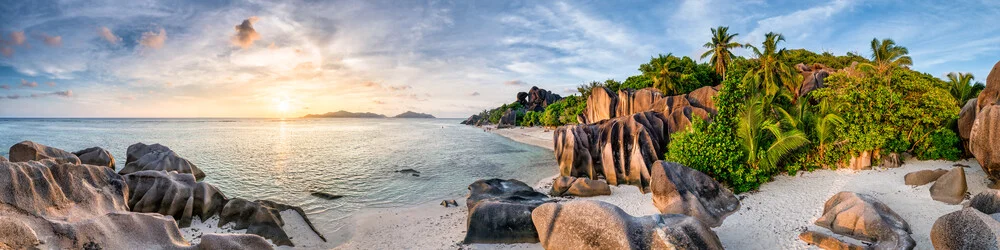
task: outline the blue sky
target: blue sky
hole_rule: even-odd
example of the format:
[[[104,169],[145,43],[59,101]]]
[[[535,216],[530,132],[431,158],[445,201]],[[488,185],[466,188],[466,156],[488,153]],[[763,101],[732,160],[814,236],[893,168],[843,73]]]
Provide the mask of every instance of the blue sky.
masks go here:
[[[973,73],[982,82],[1000,57],[1000,1],[742,1],[251,1],[3,1],[0,10],[0,117],[289,117],[340,110],[377,112],[391,115],[408,110],[430,113],[440,117],[461,117],[514,100],[515,93],[536,86],[566,95],[577,85],[594,80],[620,79],[637,74],[638,65],[661,53],[696,57],[705,50],[700,46],[709,40],[711,27],[723,25],[740,34],[736,40],[758,44],[769,30],[785,34],[787,47],[843,54],[850,51],[868,56],[871,38],[892,38],[910,50],[915,69],[940,76],[953,71]]]

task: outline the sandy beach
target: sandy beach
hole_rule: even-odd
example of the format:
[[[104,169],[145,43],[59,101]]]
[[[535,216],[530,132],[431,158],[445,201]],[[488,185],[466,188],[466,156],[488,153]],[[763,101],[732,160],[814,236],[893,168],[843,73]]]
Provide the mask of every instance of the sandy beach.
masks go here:
[[[846,170],[820,170],[799,173],[795,176],[779,175],[772,181],[761,186],[759,190],[737,195],[741,200],[741,209],[725,219],[722,226],[714,229],[725,247],[731,249],[818,249],[798,240],[798,234],[807,229],[832,234],[827,230],[812,224],[821,215],[825,201],[838,192],[849,191],[871,195],[887,205],[910,224],[919,249],[931,249],[930,230],[936,219],[942,215],[961,209],[963,205],[950,205],[932,200],[929,193],[930,184],[921,186],[906,186],[902,177],[910,172],[928,169],[951,169],[955,163],[967,165],[966,172],[969,193],[973,195],[986,189],[988,180],[975,159],[956,162],[944,161],[919,161],[915,159],[907,159],[900,168],[858,171]],[[439,205],[440,200],[413,207],[373,209],[355,215],[356,230],[351,238],[338,249],[540,249],[541,244],[461,244],[465,234],[467,210],[464,197],[454,197],[460,206],[446,208]],[[555,198],[561,202],[572,200],[601,200],[618,206],[633,216],[643,216],[658,213],[652,202],[652,194],[643,194],[634,186],[612,186],[612,195],[583,198]],[[497,134],[521,142],[539,146],[547,137],[551,146],[551,133],[539,128],[490,130]],[[535,184],[535,190],[548,194],[553,176]],[[837,237],[850,242],[858,242],[844,237]]]

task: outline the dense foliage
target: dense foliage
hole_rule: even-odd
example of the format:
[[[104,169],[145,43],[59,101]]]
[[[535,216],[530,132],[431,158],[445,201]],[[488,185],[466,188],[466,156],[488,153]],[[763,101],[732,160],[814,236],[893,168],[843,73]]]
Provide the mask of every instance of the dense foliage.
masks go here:
[[[640,74],[641,75],[630,76],[622,83],[621,88],[626,89],[642,89],[652,87],[653,83],[649,76]]]
[[[573,95],[564,98],[561,100],[551,104],[546,107],[540,118],[540,124],[546,126],[559,126],[567,124],[573,124],[577,123],[577,116],[583,112],[586,106],[586,99],[578,96]]]
[[[787,66],[794,66],[801,63],[801,64],[810,65],[817,63],[836,69],[841,69],[849,67],[853,62],[864,63],[868,63],[869,60],[855,53],[849,52],[845,55],[839,57],[828,52],[824,52],[820,54],[804,49],[795,49],[793,50],[787,50],[784,61]]]
[[[640,65],[639,70],[652,81],[652,87],[659,89],[665,95],[675,95],[687,93],[704,86],[711,86],[721,81],[721,77],[711,67],[706,64],[699,64],[689,57],[679,58],[670,54],[651,58],[650,62],[645,64]]]

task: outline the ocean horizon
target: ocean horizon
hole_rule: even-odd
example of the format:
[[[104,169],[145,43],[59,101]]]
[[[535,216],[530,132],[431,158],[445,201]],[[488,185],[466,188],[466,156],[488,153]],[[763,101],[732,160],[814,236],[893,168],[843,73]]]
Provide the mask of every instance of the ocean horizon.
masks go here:
[[[320,231],[328,236],[350,234],[351,216],[370,208],[407,207],[459,197],[467,194],[467,186],[476,180],[491,178],[516,179],[529,183],[538,182],[541,177],[555,175],[557,171],[551,150],[516,142],[476,127],[460,125],[460,119],[321,118],[315,119],[208,118],[0,118],[0,145],[11,145],[27,140],[73,152],[92,147],[106,148],[117,160],[116,172],[124,167],[127,146],[136,143],[161,143],[199,167],[207,176],[203,181],[214,185],[230,198],[238,197],[250,200],[270,200],[301,207]],[[338,199],[329,200],[311,195],[312,191],[344,196]],[[404,169],[420,171],[417,175],[395,172]],[[340,244],[345,238],[333,237],[332,244]],[[0,155],[7,157],[8,151],[1,150]]]

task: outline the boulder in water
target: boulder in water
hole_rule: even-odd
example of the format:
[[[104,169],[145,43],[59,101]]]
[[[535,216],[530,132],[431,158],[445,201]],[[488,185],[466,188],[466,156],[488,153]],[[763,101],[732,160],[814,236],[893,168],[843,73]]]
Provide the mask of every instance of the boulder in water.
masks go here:
[[[614,205],[599,201],[576,201],[565,203],[547,203],[534,210],[531,215],[534,226],[538,231],[542,247],[546,249],[723,249],[718,236],[707,226],[692,217],[678,214],[660,214],[642,217],[633,217]]]
[[[223,207],[228,199],[215,187],[210,184],[196,181],[194,176],[186,173],[168,172],[153,170],[144,170],[125,175],[124,177],[130,189],[128,200],[129,207],[133,212],[154,213],[171,216],[176,220],[179,227],[187,227],[191,225],[192,217],[196,216],[204,221],[217,214]]]
[[[126,160],[125,164],[127,164],[138,160],[144,155],[154,151],[173,151],[167,147],[160,144],[156,144],[148,145],[140,142],[129,146],[127,149]]]
[[[989,215],[970,207],[941,216],[934,223],[931,229],[930,236],[934,249],[1000,249],[1000,222]]]
[[[466,236],[463,242],[467,244],[478,243],[533,243],[538,242],[538,233],[532,221],[531,211],[540,205],[550,201],[546,195],[535,191],[525,183],[515,180],[487,179],[476,181],[469,186],[470,193],[467,199],[468,215]]]
[[[79,158],[82,164],[87,164],[108,167],[115,170],[115,160],[113,156],[106,150],[102,148],[98,147],[93,147],[82,150],[72,153]]]
[[[691,216],[699,220],[706,225],[712,227],[719,227],[725,218],[739,209],[740,205],[739,199],[728,189],[707,175],[698,171],[673,162],[658,161],[652,166],[651,187],[653,195],[653,203],[662,214],[683,214]]]
[[[964,168],[960,167],[955,167],[936,180],[929,190],[932,198],[935,200],[950,204],[959,204],[964,200],[967,189],[968,189],[965,175]]]
[[[10,162],[20,162],[35,161],[49,159],[57,160],[63,162],[75,164],[80,164],[81,162],[79,158],[75,155],[66,151],[56,148],[47,146],[30,141],[23,141],[10,147],[9,152]]]
[[[229,223],[234,223],[234,229],[247,229],[246,233],[258,235],[270,240],[275,244],[281,246],[294,246],[290,238],[282,227],[285,224],[280,212],[287,210],[294,210],[304,219],[309,227],[324,241],[326,241],[325,237],[317,231],[305,215],[304,211],[300,208],[265,200],[259,200],[251,202],[240,198],[233,198],[226,203],[220,214],[219,227]]]

